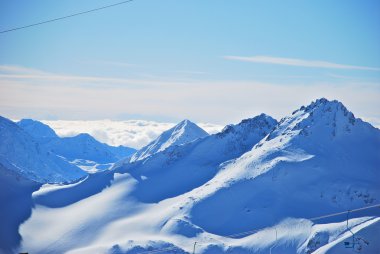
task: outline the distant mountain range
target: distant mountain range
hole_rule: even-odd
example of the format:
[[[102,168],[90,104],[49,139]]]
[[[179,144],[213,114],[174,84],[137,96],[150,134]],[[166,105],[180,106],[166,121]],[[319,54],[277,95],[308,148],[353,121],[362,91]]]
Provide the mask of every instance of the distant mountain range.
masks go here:
[[[16,124],[4,118],[0,118],[0,194],[0,201],[7,208],[0,212],[0,221],[4,227],[0,231],[0,249],[5,253],[20,252],[41,253],[227,253],[231,254],[260,253],[302,253],[309,254],[380,253],[378,237],[380,233],[380,130],[356,117],[340,102],[322,98],[296,110],[290,115],[278,121],[264,114],[227,126],[219,133],[210,135],[189,120],[184,120],[135,153],[125,148],[114,148],[98,142],[86,133],[72,138],[60,138],[47,126],[34,120],[22,120]],[[78,160],[95,162],[102,165],[113,164],[108,170],[88,174],[74,165]],[[30,180],[40,183],[61,183],[61,185],[32,185]],[[347,212],[357,208],[361,211]]]
[[[50,151],[64,158],[83,169],[92,169],[98,167],[98,169],[104,169],[110,167],[110,164],[133,154],[136,150],[132,148],[121,146],[115,147],[99,142],[90,135],[86,133],[79,134],[73,137],[60,137],[47,125],[41,122],[30,119],[24,119],[16,123],[45,148]]]
[[[16,124],[6,118],[0,117],[0,164],[3,172],[8,171],[7,173],[16,175],[40,183],[69,183],[84,178],[87,174],[79,168],[63,159],[28,134],[28,132],[21,128]]]

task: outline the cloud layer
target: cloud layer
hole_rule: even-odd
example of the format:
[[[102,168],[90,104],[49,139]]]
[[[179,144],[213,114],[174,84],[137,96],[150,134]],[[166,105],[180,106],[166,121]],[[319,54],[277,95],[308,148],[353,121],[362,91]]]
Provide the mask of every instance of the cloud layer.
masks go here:
[[[88,133],[100,141],[114,146],[122,145],[138,149],[144,146],[154,139],[164,131],[174,126],[176,123],[164,123],[152,121],[139,120],[117,121],[106,120],[86,121],[76,121],[56,120],[54,121],[42,120],[42,122],[48,125],[55,130],[58,135],[63,137],[74,136],[80,133]],[[224,127],[219,125],[199,123],[198,125],[209,133],[211,134],[219,131]]]
[[[12,119],[30,118],[37,119],[93,120],[102,119],[143,119],[156,120],[162,122],[177,122],[186,118],[198,122],[209,122],[224,125],[238,122],[242,119],[253,117],[261,113],[265,113],[279,119],[289,114],[302,105],[306,105],[318,98],[336,99],[340,101],[357,116],[368,120],[377,127],[380,120],[380,88],[378,80],[362,80],[347,78],[336,78],[332,81],[262,82],[254,80],[179,80],[145,79],[135,80],[107,77],[89,77],[47,73],[42,71],[16,66],[0,66],[0,114]],[[143,142],[131,142],[135,146]],[[149,134],[145,140],[149,139]]]

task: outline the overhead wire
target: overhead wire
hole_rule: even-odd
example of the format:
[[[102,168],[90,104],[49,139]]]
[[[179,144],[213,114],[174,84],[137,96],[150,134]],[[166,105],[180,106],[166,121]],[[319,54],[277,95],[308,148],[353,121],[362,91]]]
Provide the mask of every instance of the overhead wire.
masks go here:
[[[89,10],[76,13],[60,17],[35,23],[23,26],[13,28],[5,30],[0,31],[0,33],[5,33],[23,29],[27,28],[44,24],[73,17],[89,13],[94,12],[108,8],[124,4],[134,1],[135,0],[127,0],[120,2],[104,6],[92,9]]]
[[[246,235],[250,234],[255,233],[261,230],[262,229],[257,229],[253,230],[242,232],[229,235],[223,236],[226,237],[233,238]]]
[[[334,213],[321,216],[310,218],[307,219],[309,220],[320,220],[320,219],[332,217],[344,214],[347,214],[347,211],[346,209],[346,211],[342,212]],[[373,205],[359,208],[350,210],[348,210],[350,212],[355,212],[363,210],[366,210],[372,208],[379,207],[380,209],[380,204],[375,204],[377,205]]]
[[[347,209],[346,211],[335,213],[328,214],[321,216],[309,218],[306,219],[311,221],[316,220],[320,220],[320,219],[332,217],[340,215],[347,214]],[[255,233],[262,230],[263,229],[253,229],[253,230],[242,232],[230,235],[226,235],[225,237],[229,237],[232,238],[244,235],[247,235],[251,233]],[[350,213],[355,212],[356,212],[373,208],[378,207],[380,208],[380,204],[375,204],[377,205],[373,205],[359,208],[355,209],[349,210]]]
[[[320,220],[320,219],[332,217],[340,215],[347,214],[348,210],[351,213],[378,207],[379,208],[380,208],[380,204],[376,204],[374,205],[368,206],[357,208],[358,209],[347,210],[340,212],[328,214],[321,216],[309,218],[306,219],[311,221],[316,220]],[[237,233],[223,236],[224,237],[234,238],[236,237],[249,235],[260,231],[263,230],[262,228],[260,229],[255,229],[247,231]],[[177,250],[180,248],[178,247],[171,247],[169,248],[158,249],[154,250],[145,252],[140,252],[140,254],[144,254],[159,253],[165,251],[173,250]],[[201,246],[207,241],[199,241],[199,242]]]

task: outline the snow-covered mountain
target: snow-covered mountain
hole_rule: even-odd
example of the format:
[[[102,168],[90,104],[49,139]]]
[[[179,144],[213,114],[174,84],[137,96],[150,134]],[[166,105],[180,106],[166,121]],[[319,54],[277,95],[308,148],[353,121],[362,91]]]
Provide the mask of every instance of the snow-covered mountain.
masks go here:
[[[183,120],[172,128],[164,132],[158,137],[153,141],[146,146],[142,148],[138,151],[132,156],[130,161],[132,162],[144,159],[149,157],[158,152],[164,151],[166,149],[171,146],[177,146],[185,144],[195,140],[201,138],[208,136],[209,134],[201,128],[194,123],[188,120]]]
[[[0,163],[3,169],[12,172],[17,176],[21,176],[39,183],[66,183],[76,181],[86,176],[87,174],[75,166],[67,162],[42,146],[31,136],[29,134],[14,123],[6,118],[0,117]]]
[[[373,204],[380,201],[380,186],[378,182],[380,178],[380,131],[369,124],[357,118],[339,102],[320,99],[307,106],[295,111],[292,115],[281,120],[275,130],[262,140],[249,152],[225,166],[222,172],[209,182],[207,187],[201,189],[193,198],[199,200],[189,213],[194,223],[207,231],[223,235],[231,234],[247,230],[251,228],[261,228],[278,222],[288,217],[305,218],[316,216],[320,214]],[[219,210],[218,206],[229,199],[228,209]]]
[[[378,183],[380,178],[380,130],[357,118],[339,102],[321,99],[301,108],[279,122],[264,114],[226,127],[222,132],[179,145],[171,145],[144,158],[122,164],[110,171],[94,174],[82,182],[61,187],[46,186],[32,194],[36,206],[28,220],[22,224],[19,231],[23,239],[21,247],[16,250],[43,253],[143,253],[149,251],[160,253],[191,253],[214,254],[218,253],[241,254],[277,253],[286,254],[348,254],[354,251],[366,254],[380,253],[380,245],[377,238],[380,232],[380,208],[375,208],[322,219],[314,218],[320,216],[378,204],[380,200],[380,188]],[[354,248],[345,248],[344,242],[351,244],[355,242]]]
[[[77,135],[73,137],[64,137],[62,138],[57,136],[53,129],[46,125],[38,121],[29,119],[24,119],[16,123],[25,130],[47,149],[79,165],[86,164],[91,164],[91,162],[99,163],[101,164],[112,163],[129,156],[133,154],[136,150],[132,148],[121,146],[115,147],[99,142],[90,135],[85,133]]]
[[[274,128],[277,123],[277,121],[269,116],[263,114],[253,118],[244,120],[236,125],[228,125],[219,133],[207,136],[179,146],[171,146],[164,150],[156,153],[149,157],[129,163],[114,170],[127,172],[140,181],[139,185],[135,189],[135,195],[145,201],[158,201],[181,194],[201,185],[209,180],[217,173],[220,168],[220,164],[237,157],[248,151]]]

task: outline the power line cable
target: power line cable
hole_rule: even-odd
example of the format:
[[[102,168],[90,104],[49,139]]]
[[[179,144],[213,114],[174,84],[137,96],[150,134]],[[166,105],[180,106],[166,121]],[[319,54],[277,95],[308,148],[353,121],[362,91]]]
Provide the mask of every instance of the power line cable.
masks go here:
[[[125,1],[124,1],[109,5],[100,7],[98,8],[92,9],[85,11],[64,16],[48,20],[47,20],[32,24],[19,27],[17,27],[1,31],[0,32],[1,33],[5,33],[27,28],[44,24],[57,21],[60,20],[70,18],[72,17],[81,15],[97,11],[112,7],[120,5],[134,1],[135,0],[127,0]]]
[[[351,213],[378,207],[379,208],[380,208],[380,204],[376,204],[374,205],[368,206],[350,210],[348,210],[341,212],[328,214],[321,216],[309,218],[306,220],[319,220],[325,218],[334,217],[340,215],[346,214],[349,212]],[[229,235],[223,236],[233,238],[241,236],[246,236],[260,231],[264,229],[255,229],[253,230],[247,231]],[[276,231],[276,241],[277,239],[277,229]],[[348,224],[348,219],[347,222]]]
[[[255,233],[261,230],[256,230],[258,229],[254,230],[253,230],[242,232],[229,235],[224,236],[226,237],[233,238],[246,235],[253,233]]]
[[[307,220],[320,220],[320,219],[332,217],[344,214],[347,214],[348,211],[351,213],[378,207],[379,208],[380,208],[380,204],[375,204],[377,205],[373,205],[359,208],[336,213],[327,214],[322,216],[307,218]],[[253,229],[255,230],[246,231],[233,234],[224,236],[222,237],[236,238],[234,237],[244,236],[261,231],[262,229]],[[178,250],[178,247],[168,247],[170,248],[166,248],[151,250],[152,251],[139,252],[142,254],[159,253],[164,251],[177,250]],[[211,241],[197,241],[197,245],[201,245],[199,246],[205,245],[201,243],[206,243]],[[276,238],[277,236],[277,231],[276,233]]]
[[[253,230],[241,232],[229,235],[223,236],[232,238],[247,235],[253,233],[255,233],[262,230],[263,229],[253,229]],[[320,220],[320,219],[332,217],[344,214],[347,214],[347,210],[346,211],[335,213],[333,213],[321,216],[309,218],[306,219],[308,220]],[[348,210],[351,213],[369,209],[377,207],[380,208],[380,204],[375,204],[377,205],[373,205],[359,208],[350,210]]]
[[[377,205],[366,206],[368,207],[363,207],[351,210],[345,210],[347,211],[341,212],[330,214],[325,215],[317,217],[310,218],[307,220],[320,220],[320,219],[332,217],[344,214],[347,214],[348,211],[351,212],[355,212],[363,210],[366,210],[372,208],[379,207],[380,209],[380,204],[375,204]]]

